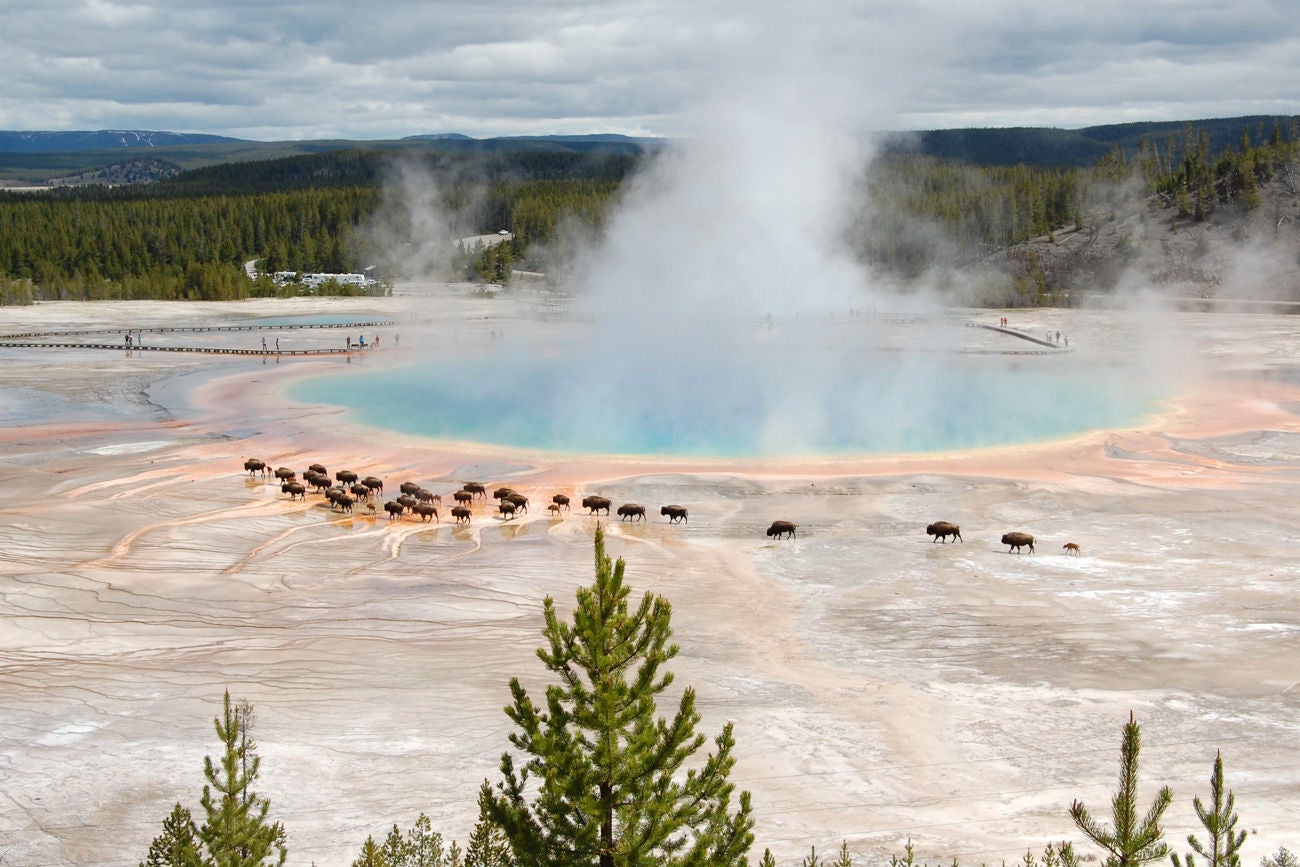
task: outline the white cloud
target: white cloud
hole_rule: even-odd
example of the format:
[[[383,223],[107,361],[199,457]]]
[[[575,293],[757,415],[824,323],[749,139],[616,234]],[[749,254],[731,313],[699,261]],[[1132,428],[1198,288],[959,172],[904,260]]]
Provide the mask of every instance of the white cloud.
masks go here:
[[[909,127],[1040,125],[1079,126],[1100,123],[1297,111],[1291,95],[1300,67],[1300,27],[1289,3],[1264,0],[1060,3],[1047,1],[822,0],[801,4],[761,0],[672,0],[423,2],[397,0],[364,8],[335,0],[307,3],[239,0],[12,0],[4,5],[6,62],[0,70],[0,129],[156,128],[221,133],[252,138],[387,138],[446,130],[478,135],[609,131],[673,136],[685,133],[705,94],[746,89],[758,78],[767,93],[773,78],[820,91],[828,106],[877,125]]]

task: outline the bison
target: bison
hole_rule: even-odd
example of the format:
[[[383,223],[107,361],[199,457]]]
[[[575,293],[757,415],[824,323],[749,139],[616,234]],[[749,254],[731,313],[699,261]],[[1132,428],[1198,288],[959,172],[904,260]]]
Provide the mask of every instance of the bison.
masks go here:
[[[312,473],[303,477],[305,481],[317,492],[329,489],[332,485],[329,477],[321,474]]]
[[[418,483],[411,481],[401,482],[399,488],[400,492],[405,495],[415,496],[421,487]]]
[[[468,507],[458,506],[452,508],[451,513],[457,523],[469,524],[471,519],[471,511]]]
[[[688,511],[685,507],[678,505],[668,505],[661,508],[661,516],[668,516],[670,523],[684,522],[688,522]]]
[[[602,509],[608,516],[611,505],[611,501],[606,498],[598,496],[587,496],[581,501],[581,505],[589,510],[589,514],[598,514]]]
[[[790,521],[778,520],[773,522],[766,532],[767,536],[779,539],[786,535],[794,539],[796,535],[796,525]]]
[[[1008,554],[1014,549],[1019,554],[1022,547],[1028,547],[1030,554],[1034,553],[1034,537],[1029,534],[1021,532],[1010,532],[1003,535],[1000,543],[1009,545]]]
[[[279,467],[274,472],[275,477],[282,482],[292,481],[296,479],[296,472],[286,467]]]
[[[388,516],[389,520],[399,519],[405,509],[404,505],[391,500],[384,503],[384,508]]]
[[[412,511],[418,500],[413,496],[409,494],[403,494],[396,498],[397,502],[402,505],[405,510]]]
[[[553,502],[548,504],[547,508],[549,512],[553,517],[558,518],[561,513],[561,506],[558,504]]]
[[[570,506],[570,500],[568,496],[561,494],[557,494],[552,497],[552,503],[558,507],[568,510]]]
[[[961,535],[959,526],[945,521],[940,521],[927,525],[926,531],[928,535],[932,536],[932,543],[942,539],[945,544],[948,536],[953,536],[960,542],[964,542]]]
[[[475,496],[479,496],[486,500],[486,493],[485,486],[480,483],[473,482],[469,483],[464,483],[462,489],[470,493]]]
[[[413,508],[413,512],[421,516],[423,522],[428,522],[435,519],[440,520],[437,509],[431,503],[417,503]]]
[[[1068,555],[1079,555],[1081,552],[1081,547],[1076,543],[1072,542],[1068,542],[1063,545],[1063,548]]]
[[[338,508],[347,513],[351,514],[355,499],[346,493],[341,493],[333,498],[331,508]]]
[[[626,520],[630,520],[634,521],[639,519],[644,521],[645,517],[645,509],[643,505],[632,503],[620,505],[617,511],[621,521]]]
[[[463,489],[453,493],[453,498],[457,504],[467,504],[472,503],[474,496],[472,492]]]
[[[506,487],[500,487],[493,494],[493,498],[498,500],[505,499],[516,493],[512,488]]]
[[[263,460],[249,458],[244,463],[244,469],[249,472],[250,476],[254,476],[259,474],[266,475],[268,468]]]
[[[499,502],[498,508],[499,512],[505,520],[512,518],[516,512],[516,507],[514,503],[504,499]]]
[[[335,473],[335,480],[341,485],[350,485],[358,482],[359,477],[356,472],[349,470],[341,470]]]
[[[361,483],[357,483],[350,486],[348,490],[358,501],[370,499],[371,494],[371,488]]]
[[[289,494],[291,500],[300,498],[305,500],[306,488],[301,482],[291,481],[282,483],[281,488],[282,492]]]
[[[317,463],[313,463],[308,468],[309,471],[315,473],[323,475],[328,475],[328,471],[324,465]]]
[[[514,505],[519,512],[527,512],[529,500],[524,495],[513,492],[503,499],[515,504]]]
[[[382,480],[376,477],[371,476],[362,479],[362,484],[364,484],[373,491],[377,492],[382,495],[384,486]]]

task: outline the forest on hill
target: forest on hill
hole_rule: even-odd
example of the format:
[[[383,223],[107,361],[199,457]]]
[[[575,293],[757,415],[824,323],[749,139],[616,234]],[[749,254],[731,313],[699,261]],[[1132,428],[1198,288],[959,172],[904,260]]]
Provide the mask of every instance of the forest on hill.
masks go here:
[[[146,184],[69,186],[42,191],[0,193],[0,304],[53,299],[232,299],[307,291],[298,284],[247,276],[243,263],[257,261],[260,272],[343,273],[364,271],[385,281],[413,276],[507,284],[515,270],[547,273],[553,283],[562,279],[577,238],[596,237],[623,184],[656,154],[596,140],[577,147],[548,142],[493,148],[451,146],[412,141],[404,150],[323,148],[320,153],[206,165]],[[998,306],[1068,303],[1072,292],[1113,288],[1122,269],[1138,256],[1132,232],[1117,229],[1140,202],[1142,233],[1181,232],[1194,240],[1184,259],[1200,255],[1189,226],[1227,226],[1227,236],[1244,245],[1270,220],[1276,230],[1295,221],[1275,200],[1279,190],[1294,198],[1298,124],[1248,124],[1224,147],[1221,129],[1184,125],[1180,133],[1130,139],[1136,128],[1096,128],[1112,138],[1112,146],[1089,166],[979,165],[916,153],[888,152],[870,164],[850,242],[862,263],[906,286],[924,280],[962,287],[953,301]],[[390,191],[410,175],[423,178],[441,222],[435,239],[429,227],[395,224]],[[439,273],[403,274],[394,246],[442,246],[424,260],[438,263]],[[467,250],[454,240],[503,230],[511,232],[509,242]],[[1083,252],[1056,243],[1057,234],[1090,239]],[[1194,278],[1197,269],[1179,266],[1168,273]],[[1277,213],[1252,221],[1268,201]],[[330,286],[324,291],[365,292],[356,286]]]

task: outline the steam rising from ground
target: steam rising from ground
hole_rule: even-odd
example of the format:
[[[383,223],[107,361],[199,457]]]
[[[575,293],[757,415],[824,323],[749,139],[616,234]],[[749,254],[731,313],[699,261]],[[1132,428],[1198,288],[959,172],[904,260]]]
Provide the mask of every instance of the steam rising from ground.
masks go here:
[[[905,451],[1017,441],[1085,429],[1090,421],[1063,421],[1058,414],[1075,410],[1116,424],[1135,420],[1133,395],[1123,395],[1122,373],[1077,372],[1062,360],[1041,364],[986,360],[978,366],[957,356],[965,335],[943,323],[939,301],[918,288],[897,292],[857,261],[848,242],[865,209],[868,130],[888,127],[888,116],[872,112],[871,99],[892,89],[894,79],[878,79],[878,92],[862,93],[862,70],[847,73],[813,51],[763,67],[769,52],[738,50],[747,62],[717,74],[713,89],[702,89],[691,129],[631,180],[599,239],[577,259],[573,312],[585,326],[559,350],[544,337],[534,346],[517,334],[495,349],[496,364],[471,370],[454,364],[428,400],[461,409],[464,417],[488,414],[509,443],[591,451],[635,449],[684,453],[792,455],[853,451]],[[436,188],[428,178],[404,177],[406,219],[416,239],[407,271],[417,273],[438,264],[420,251],[446,249],[453,221],[438,210]],[[1065,389],[1090,394],[1095,400],[1064,404],[1045,397]],[[549,425],[540,442],[523,441]]]

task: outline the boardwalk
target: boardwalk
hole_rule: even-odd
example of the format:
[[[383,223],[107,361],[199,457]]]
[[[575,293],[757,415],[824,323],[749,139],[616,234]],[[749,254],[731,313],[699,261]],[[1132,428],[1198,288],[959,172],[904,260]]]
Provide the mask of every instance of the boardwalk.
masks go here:
[[[343,347],[314,346],[305,348],[281,349],[274,345],[254,347],[216,346],[191,342],[171,343],[144,342],[133,337],[131,343],[126,342],[127,335],[158,337],[162,335],[191,335],[233,332],[279,332],[327,329],[338,330],[369,329],[393,326],[393,321],[377,320],[337,324],[300,324],[169,327],[141,328],[128,331],[121,329],[89,329],[31,332],[0,335],[0,348],[45,348],[156,352],[178,352],[226,355],[274,355],[288,357],[339,355],[366,349],[365,345],[347,344]],[[114,335],[114,340],[106,342],[101,339],[106,335]]]

